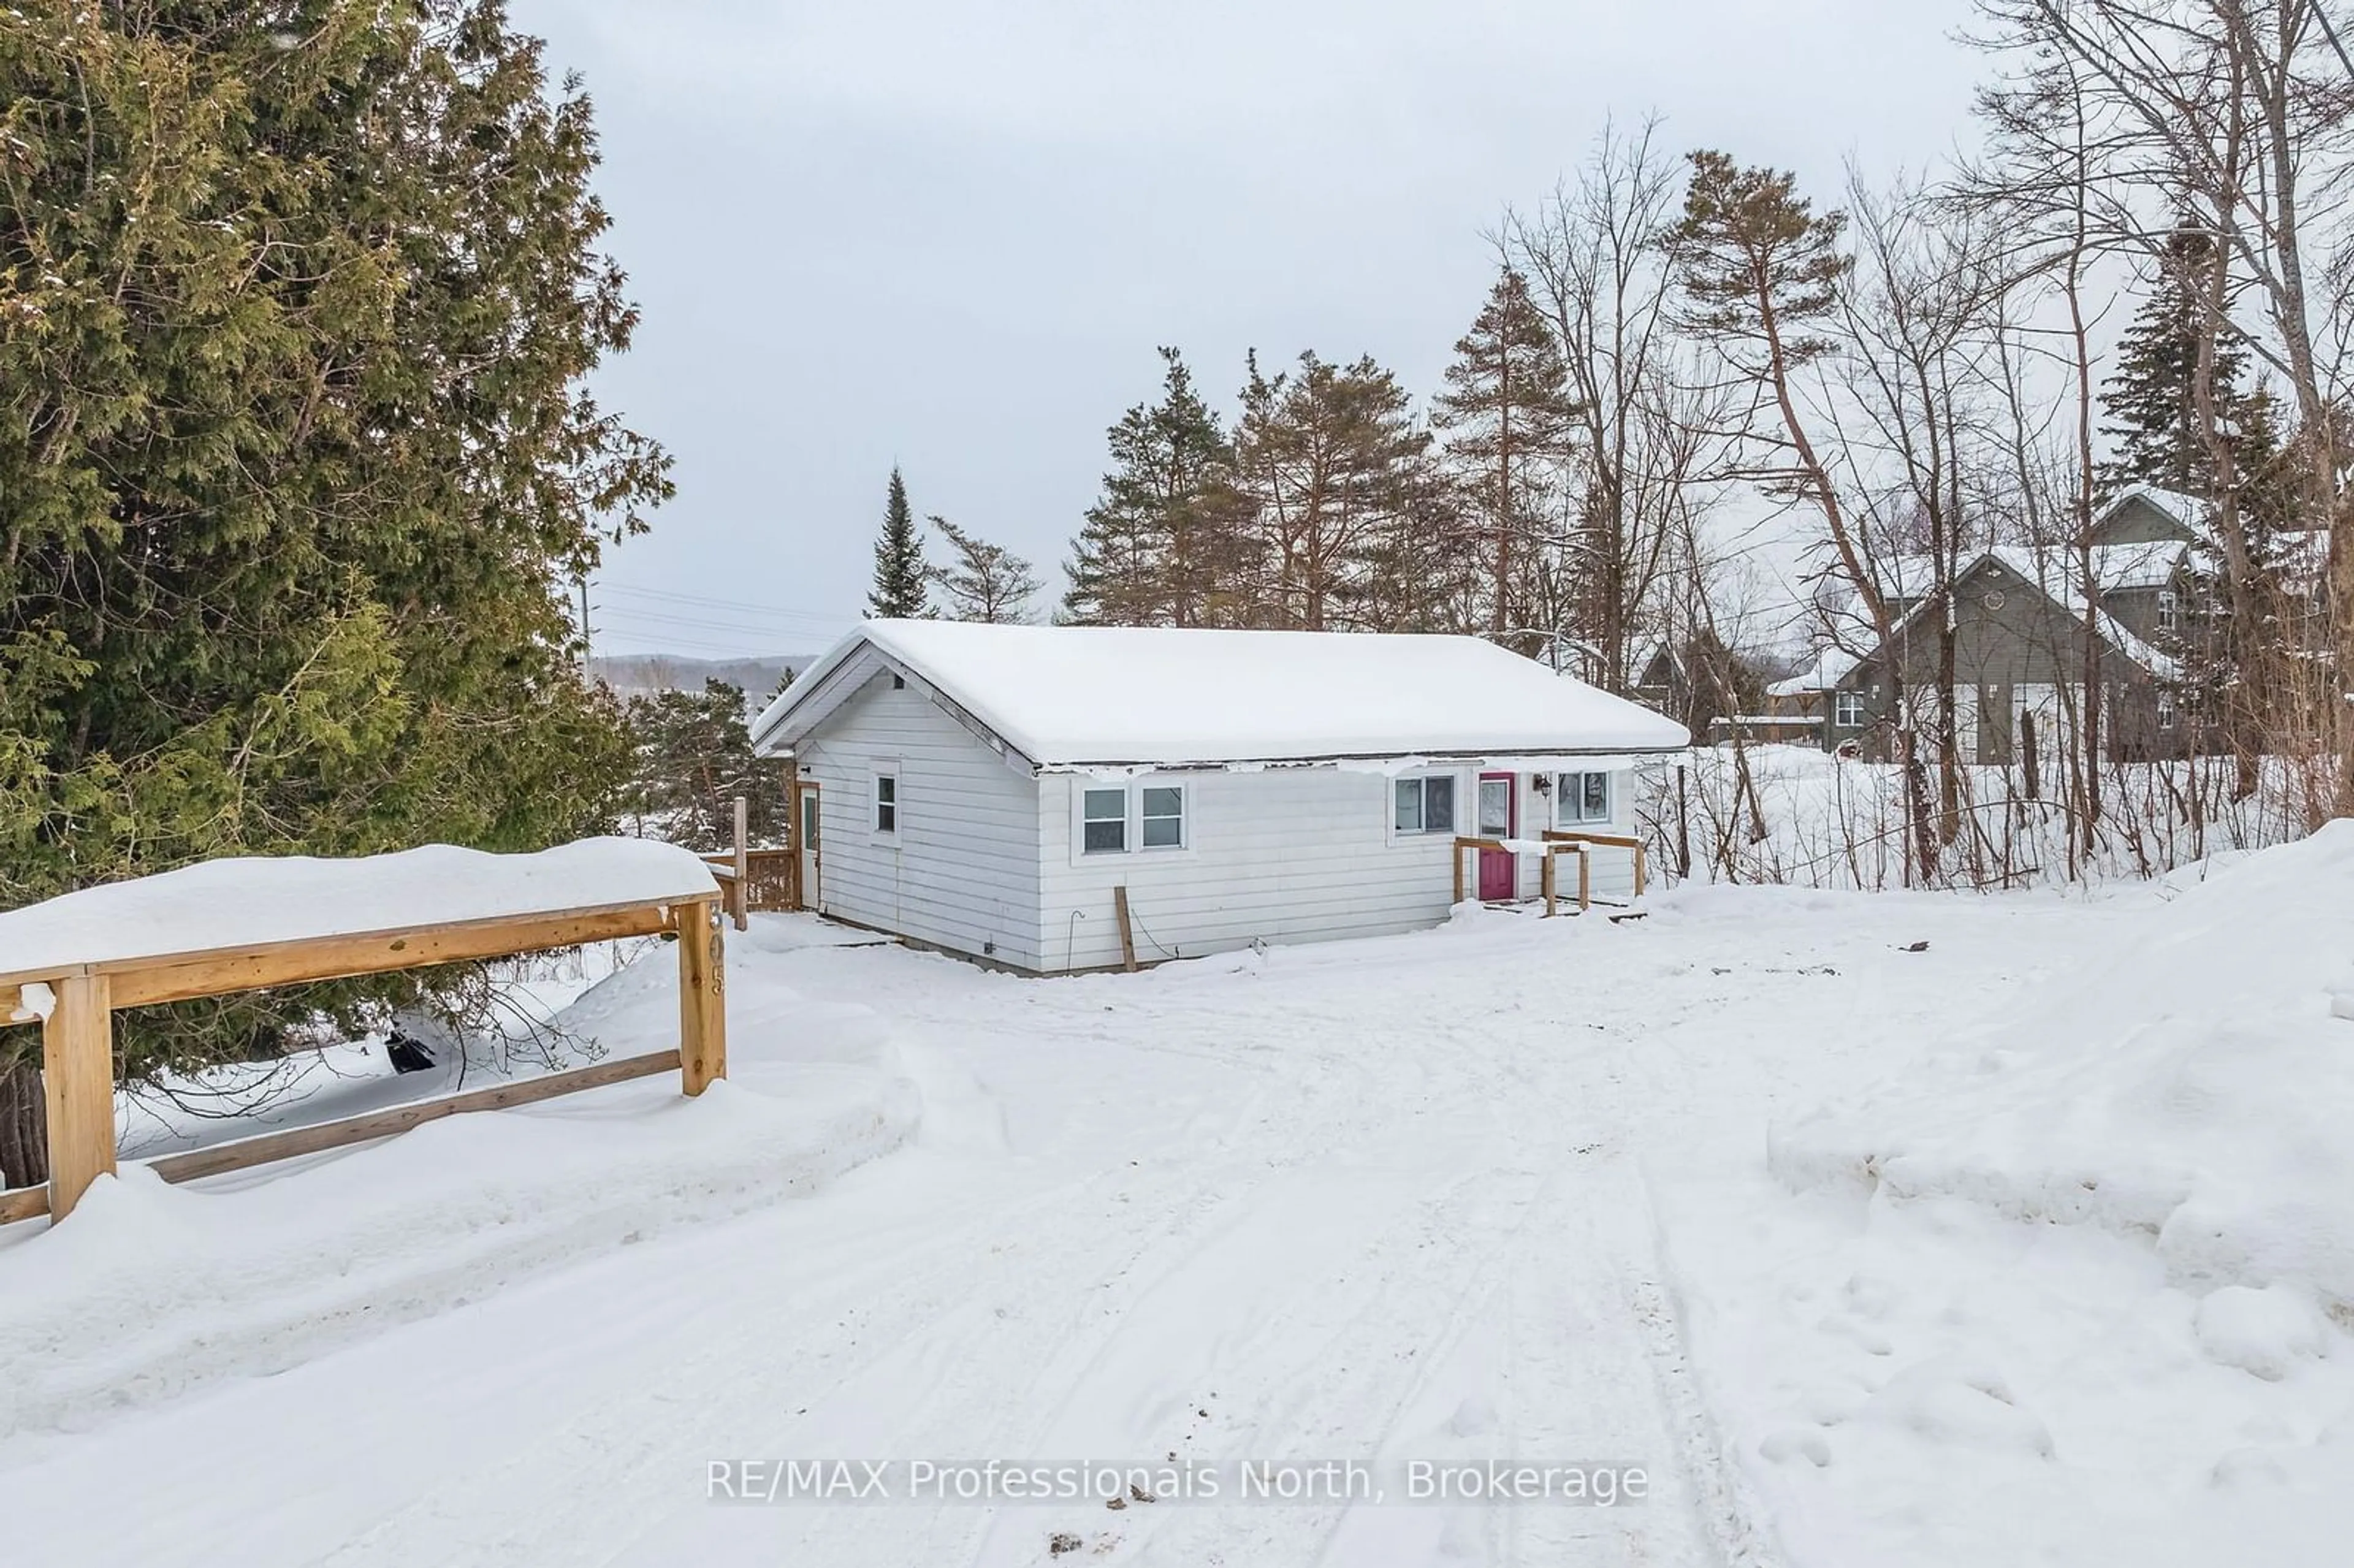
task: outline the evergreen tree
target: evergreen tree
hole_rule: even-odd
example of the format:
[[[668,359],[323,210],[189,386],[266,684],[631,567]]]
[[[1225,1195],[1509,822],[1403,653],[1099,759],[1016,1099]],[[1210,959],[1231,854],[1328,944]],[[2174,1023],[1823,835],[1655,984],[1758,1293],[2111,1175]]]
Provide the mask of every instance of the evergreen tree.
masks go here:
[[[1404,604],[1380,591],[1400,579],[1382,567],[1398,554],[1399,535],[1428,514],[1416,511],[1427,482],[1429,435],[1413,418],[1409,397],[1393,374],[1366,356],[1347,366],[1326,362],[1311,351],[1302,354],[1295,370],[1267,378],[1251,357],[1237,440],[1237,482],[1246,500],[1251,558],[1263,565],[1249,594],[1257,624],[1318,630],[1395,630],[1407,615]]]
[[[1214,415],[1195,389],[1178,349],[1163,346],[1164,387],[1159,404],[1133,406],[1108,433],[1113,466],[1073,546],[1062,619],[1084,624],[1232,625],[1238,612],[1234,591],[1243,567],[1233,477],[1233,452]]]
[[[2200,416],[2197,379],[2201,340],[2211,330],[2204,298],[2212,268],[2220,263],[2213,239],[2203,231],[2185,227],[2170,236],[2150,294],[2141,302],[2118,345],[2115,372],[2103,385],[2104,434],[2114,440],[2114,455],[2099,468],[2100,482],[2111,490],[2143,482],[2209,500],[2216,499],[2218,463]],[[2244,387],[2248,353],[2245,336],[2227,320],[2212,324],[2212,395],[2218,427],[2229,440],[2236,480],[2244,491],[2260,491],[2279,452],[2272,400],[2262,390]]]
[[[359,853],[436,841],[529,850],[608,824],[629,760],[618,706],[578,678],[567,585],[668,493],[665,456],[591,400],[585,380],[635,325],[620,273],[596,249],[609,220],[588,187],[597,148],[587,99],[546,79],[538,42],[509,30],[497,0],[184,1],[164,6],[27,6],[0,22],[0,904],[234,853]],[[126,1077],[277,1050],[286,1020],[379,999],[412,981],[381,979],[205,1008],[141,1009],[117,1018]],[[0,1074],[29,1075],[38,1042],[21,1030],[0,1035]]]
[[[1447,388],[1436,402],[1435,421],[1446,437],[1447,453],[1459,467],[1471,524],[1490,568],[1488,630],[1491,638],[1525,624],[1532,594],[1526,579],[1538,565],[1575,407],[1558,345],[1522,273],[1506,268],[1468,334],[1455,344],[1456,358],[1444,372]]]
[[[875,548],[874,585],[869,599],[869,615],[880,618],[921,618],[930,613],[926,592],[930,575],[923,556],[921,538],[910,508],[900,470],[895,465],[889,481],[885,522]]]
[[[1032,618],[1030,606],[1042,587],[1029,562],[1000,546],[979,539],[940,515],[928,519],[949,543],[953,557],[948,565],[932,569],[933,579],[948,598],[946,619],[962,621],[1005,624],[1028,622]]]
[[[1817,214],[1787,172],[1741,165],[1721,151],[1688,154],[1691,170],[1682,217],[1664,236],[1681,302],[1678,324],[1718,351],[1734,382],[1744,384],[1751,412],[1740,432],[1760,455],[1753,470],[1768,492],[1800,501],[1818,512],[1839,569],[1864,606],[1878,638],[1893,632],[1893,609],[1866,558],[1864,546],[1807,426],[1795,380],[1804,367],[1832,353],[1836,345],[1822,331],[1836,312],[1851,267],[1840,246],[1847,215],[1836,210]]]
[[[668,691],[631,701],[626,713],[637,762],[628,804],[661,837],[699,852],[716,852],[733,845],[733,800],[742,795],[748,801],[748,836],[754,843],[773,842],[788,820],[783,770],[755,757],[750,739],[743,689],[720,680],[707,680],[702,692]]]

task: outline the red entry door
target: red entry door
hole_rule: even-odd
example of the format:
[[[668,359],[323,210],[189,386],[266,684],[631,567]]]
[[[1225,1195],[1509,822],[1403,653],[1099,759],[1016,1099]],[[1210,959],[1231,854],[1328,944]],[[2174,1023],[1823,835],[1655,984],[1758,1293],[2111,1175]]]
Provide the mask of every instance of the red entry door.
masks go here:
[[[1508,773],[1480,774],[1478,783],[1476,824],[1479,838],[1500,839],[1513,837],[1517,831],[1517,805],[1513,774]],[[1507,853],[1485,850],[1479,852],[1479,896],[1483,900],[1511,899],[1516,895],[1516,857]]]

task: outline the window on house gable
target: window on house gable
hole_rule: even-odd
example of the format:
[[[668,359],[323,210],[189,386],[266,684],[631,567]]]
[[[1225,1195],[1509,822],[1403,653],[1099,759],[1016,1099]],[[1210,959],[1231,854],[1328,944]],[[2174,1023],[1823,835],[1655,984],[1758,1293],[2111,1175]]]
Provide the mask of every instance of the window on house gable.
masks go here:
[[[2171,632],[2177,630],[2179,619],[2179,597],[2175,589],[2168,588],[2159,590],[2157,600],[2157,628],[2163,632]]]
[[[1454,833],[1454,777],[1449,775],[1396,779],[1394,795],[1394,828],[1398,834]]]
[[[1089,789],[1084,791],[1082,809],[1082,849],[1085,853],[1124,853],[1127,848],[1127,810],[1128,794],[1125,789]]]
[[[874,810],[874,831],[879,833],[896,833],[898,801],[896,773],[877,772],[874,778],[873,800]]]
[[[2160,687],[2156,697],[2158,726],[2161,729],[2169,730],[2176,726],[2178,715],[2176,698],[2172,691]]]
[[[1557,780],[1555,793],[1555,812],[1558,824],[1564,826],[1606,822],[1610,820],[1609,774],[1598,771],[1562,774]]]
[[[1861,728],[1863,724],[1863,708],[1861,694],[1850,691],[1840,691],[1836,694],[1834,706],[1834,724],[1836,727],[1846,729]]]

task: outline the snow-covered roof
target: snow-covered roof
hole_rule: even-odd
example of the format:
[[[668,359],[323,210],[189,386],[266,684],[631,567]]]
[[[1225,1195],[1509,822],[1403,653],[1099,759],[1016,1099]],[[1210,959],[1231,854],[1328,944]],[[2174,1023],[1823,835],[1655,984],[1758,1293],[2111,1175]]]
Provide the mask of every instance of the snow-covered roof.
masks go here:
[[[864,623],[768,707],[753,734],[763,752],[789,747],[817,726],[857,688],[885,669],[923,683],[948,706],[1039,768],[1173,766],[1402,758],[1652,752],[1687,747],[1689,733],[1674,721],[1478,638],[1459,636],[1097,627],[1011,626],[879,619]]]
[[[2170,580],[2190,546],[2187,540],[2161,540],[2138,543],[2099,545],[2093,548],[2094,571],[2102,591],[2158,588]],[[1877,586],[1897,607],[1905,608],[1934,592],[1941,577],[1936,558],[1927,554],[1908,554],[1877,560],[1871,566]],[[2052,559],[2066,558],[2073,573],[2074,562],[2073,546],[2052,546],[2039,553]],[[1985,551],[1979,550],[1964,555],[1959,563],[1964,568]],[[1996,546],[1997,553],[2032,549],[2028,546]]]
[[[2093,524],[2096,531],[2127,505],[2137,501],[2146,503],[2191,535],[2202,540],[2209,538],[2209,503],[2192,494],[2147,483],[2137,483],[2126,487],[2103,504]]]
[[[1855,654],[1836,646],[1826,646],[1819,651],[1810,665],[1785,679],[1769,684],[1766,689],[1767,695],[1778,698],[1791,698],[1818,694],[1833,689],[1861,662]]]
[[[2102,592],[2161,588],[2172,580],[2181,567],[2190,546],[2182,541],[2163,541],[2151,543],[2094,546],[2091,552],[2094,574]]]
[[[713,897],[717,887],[708,867],[690,851],[656,841],[610,837],[582,841],[532,854],[496,854],[444,845],[359,858],[242,857],[214,860],[167,873],[79,890],[0,914],[0,982],[53,975],[87,964],[114,965],[243,949],[284,942],[404,930],[414,927]]]

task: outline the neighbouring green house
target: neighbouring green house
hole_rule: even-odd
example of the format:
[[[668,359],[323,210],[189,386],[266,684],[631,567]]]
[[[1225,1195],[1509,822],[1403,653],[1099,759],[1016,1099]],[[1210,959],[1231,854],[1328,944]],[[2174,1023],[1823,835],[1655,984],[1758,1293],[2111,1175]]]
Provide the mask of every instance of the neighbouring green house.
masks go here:
[[[2088,592],[2084,562],[2073,546],[2005,545],[1983,548],[1961,564],[1949,594],[1928,591],[1932,564],[1924,556],[1889,562],[1883,589],[1896,623],[1884,644],[1865,629],[1824,640],[1807,669],[1768,688],[1767,710],[1783,738],[1804,737],[1828,748],[1884,760],[1891,750],[1897,676],[1914,698],[1935,700],[1944,614],[1950,613],[1955,638],[1955,698],[1961,754],[1966,761],[1999,765],[2021,760],[2031,747],[2048,759],[2073,731],[2084,710],[2088,664],[2096,659],[2103,705],[2102,749],[2115,760],[2180,757],[2200,750],[2206,732],[2188,716],[2197,630],[2211,613],[2213,543],[2206,503],[2180,493],[2137,485],[2110,499],[2094,520]],[[2283,542],[2291,565],[2311,551],[2312,540],[2294,535]],[[1861,618],[1850,610],[1843,623],[1852,629]]]

